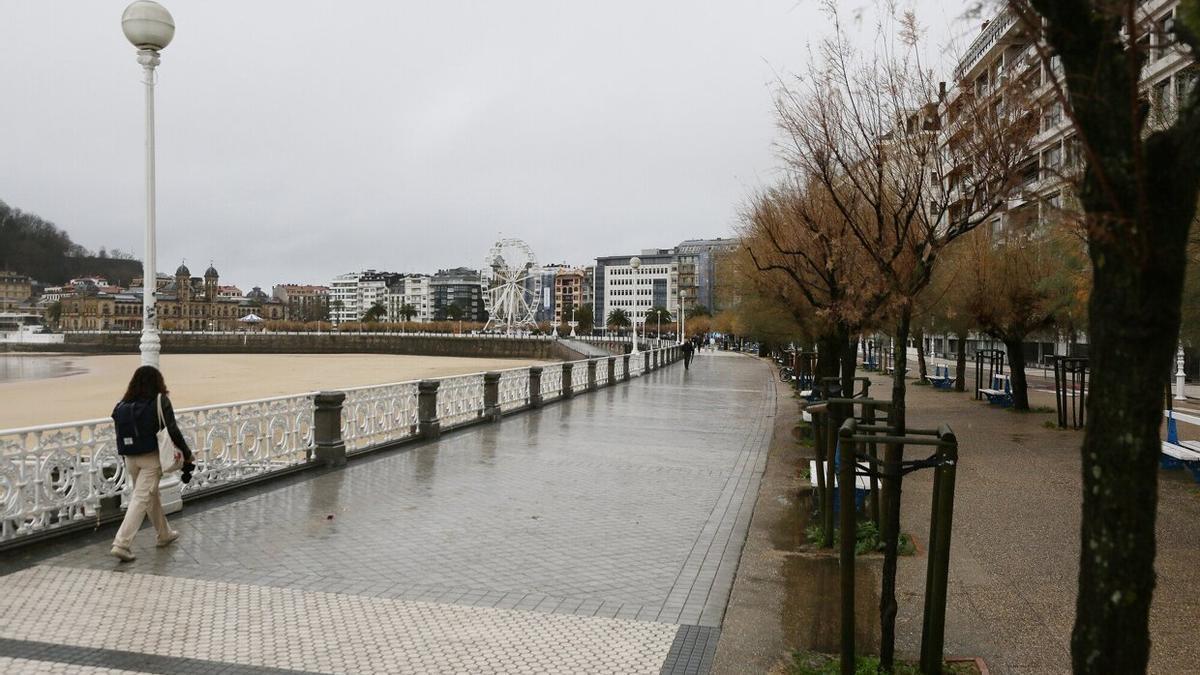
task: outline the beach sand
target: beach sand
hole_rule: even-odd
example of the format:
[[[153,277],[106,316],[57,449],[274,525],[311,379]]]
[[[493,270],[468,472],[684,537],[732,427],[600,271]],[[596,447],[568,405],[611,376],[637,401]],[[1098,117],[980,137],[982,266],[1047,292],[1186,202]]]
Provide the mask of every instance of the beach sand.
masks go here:
[[[177,408],[214,404],[331,389],[489,371],[545,363],[533,360],[362,354],[162,354],[161,364],[172,402]],[[61,355],[31,354],[22,358],[61,359],[86,372],[75,375],[0,383],[0,429],[5,429],[108,417],[140,361],[139,355]]]

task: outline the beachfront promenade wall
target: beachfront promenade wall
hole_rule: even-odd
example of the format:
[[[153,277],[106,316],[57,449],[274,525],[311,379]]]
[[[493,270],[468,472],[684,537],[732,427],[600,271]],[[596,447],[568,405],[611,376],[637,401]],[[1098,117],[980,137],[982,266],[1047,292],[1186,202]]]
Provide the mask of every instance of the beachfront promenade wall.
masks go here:
[[[163,481],[164,500],[174,490],[180,490],[185,501],[319,466],[338,465],[352,458],[470,425],[500,421],[502,416],[618,384],[681,359],[681,350],[675,345],[629,355],[615,355],[491,372],[353,388],[181,409],[176,412],[179,426],[196,455],[197,468],[190,483],[179,488],[177,473]],[[0,431],[0,550],[69,532],[87,529],[121,518],[121,504],[128,494],[123,464],[116,452],[113,424],[108,418]]]
[[[200,353],[279,353],[296,354],[319,353],[371,353],[455,357],[508,358],[529,358],[543,360],[576,359],[586,355],[571,347],[572,342],[595,344],[616,354],[629,340],[590,337],[559,340],[549,336],[520,336],[437,333],[337,332],[225,332],[165,331],[160,334],[163,353],[195,354]],[[19,351],[90,353],[138,353],[141,333],[128,331],[66,332],[62,342],[53,344],[0,343],[0,350]]]

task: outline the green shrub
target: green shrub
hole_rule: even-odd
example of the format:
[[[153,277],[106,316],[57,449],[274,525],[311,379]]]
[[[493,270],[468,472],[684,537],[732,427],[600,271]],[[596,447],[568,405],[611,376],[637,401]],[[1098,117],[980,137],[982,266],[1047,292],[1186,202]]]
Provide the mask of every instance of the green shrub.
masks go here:
[[[857,556],[883,550],[879,531],[875,523],[869,520],[861,520],[857,522],[855,551]],[[916,548],[911,536],[906,533],[900,533],[898,545],[898,554],[904,556],[910,556],[915,554]],[[810,545],[819,546],[822,540],[822,528],[820,524],[812,524],[805,529],[805,539]],[[834,530],[834,546],[836,547],[840,541],[840,530]]]

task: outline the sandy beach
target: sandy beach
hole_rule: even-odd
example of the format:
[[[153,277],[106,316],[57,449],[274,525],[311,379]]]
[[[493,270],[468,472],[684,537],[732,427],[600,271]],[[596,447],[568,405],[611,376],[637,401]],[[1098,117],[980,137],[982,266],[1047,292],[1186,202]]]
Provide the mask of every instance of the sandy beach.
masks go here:
[[[360,354],[207,354],[193,355],[163,354],[160,360],[173,403],[180,408],[314,391],[504,369],[544,363],[536,360],[467,358]],[[28,355],[4,355],[9,358],[62,360],[61,368],[78,374],[0,383],[0,429],[5,429],[106,417],[122,394],[130,376],[139,363],[139,355]]]

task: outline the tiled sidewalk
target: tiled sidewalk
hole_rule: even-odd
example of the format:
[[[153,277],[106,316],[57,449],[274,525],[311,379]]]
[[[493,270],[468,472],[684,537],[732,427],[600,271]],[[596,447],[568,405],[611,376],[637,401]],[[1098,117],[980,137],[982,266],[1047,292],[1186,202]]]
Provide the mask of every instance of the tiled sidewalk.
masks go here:
[[[749,357],[704,352],[686,372],[680,363],[627,383],[420,445],[354,462],[343,470],[258,489],[220,503],[195,507],[172,522],[184,534],[178,545],[164,551],[153,548],[153,531],[143,530],[134,544],[140,559],[124,566],[107,557],[105,541],[71,547],[33,567],[0,577],[0,656],[55,665],[44,672],[101,672],[104,667],[147,672],[241,672],[240,667],[269,672],[485,672],[695,672],[712,651],[701,648],[719,628],[762,472],[775,403],[768,367]],[[61,646],[58,652],[37,649],[48,641]]]

